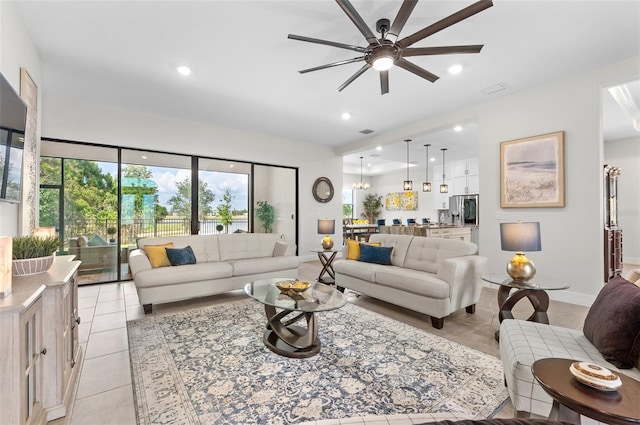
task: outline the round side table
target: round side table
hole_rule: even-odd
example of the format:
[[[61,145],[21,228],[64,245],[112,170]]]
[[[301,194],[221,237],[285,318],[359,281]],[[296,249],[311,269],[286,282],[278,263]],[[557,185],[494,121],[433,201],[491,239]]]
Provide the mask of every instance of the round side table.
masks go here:
[[[547,278],[541,277],[536,277],[530,282],[526,284],[515,282],[508,276],[501,274],[492,274],[482,275],[481,279],[487,282],[499,285],[498,295],[499,315],[499,320],[500,324],[504,319],[514,319],[512,310],[519,301],[525,298],[531,303],[534,311],[527,320],[540,323],[549,324],[549,319],[547,313],[549,305],[549,297],[546,291],[551,290],[559,290],[568,289],[570,286],[562,282]],[[495,334],[495,339],[499,342],[499,329]],[[511,293],[512,289],[516,291]]]
[[[604,391],[592,388],[576,380],[569,370],[570,365],[577,360],[555,358],[546,358],[535,361],[532,366],[532,374],[542,387],[553,399],[553,406],[549,419],[567,422],[580,425],[580,414],[601,422],[614,425],[623,424],[640,424],[640,382],[621,373],[614,371],[621,379],[623,385],[616,391]]]

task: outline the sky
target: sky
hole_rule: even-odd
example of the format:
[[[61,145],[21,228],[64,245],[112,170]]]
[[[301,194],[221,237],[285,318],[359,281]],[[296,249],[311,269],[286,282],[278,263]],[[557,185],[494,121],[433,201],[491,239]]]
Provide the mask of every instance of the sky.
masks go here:
[[[234,196],[232,203],[232,208],[239,210],[248,209],[248,175],[224,172],[200,171],[198,176],[207,183],[208,187],[215,195],[215,199],[212,205],[214,209],[219,205],[223,198],[224,191],[229,188]],[[192,171],[185,169],[179,169],[149,166],[148,168],[152,173],[152,179],[157,183],[158,187],[159,203],[169,209],[168,200],[177,193],[176,183],[190,178]],[[117,175],[117,164],[98,162],[98,165],[103,173],[111,174],[115,179]]]

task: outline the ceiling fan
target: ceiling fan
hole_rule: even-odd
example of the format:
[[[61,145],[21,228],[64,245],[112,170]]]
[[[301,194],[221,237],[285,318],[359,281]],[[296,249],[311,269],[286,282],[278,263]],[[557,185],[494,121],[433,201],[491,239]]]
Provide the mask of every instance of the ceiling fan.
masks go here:
[[[404,0],[392,24],[388,19],[381,19],[376,22],[376,29],[381,35],[380,39],[376,37],[353,6],[348,0],[335,0],[352,21],[368,42],[368,46],[364,47],[291,34],[287,35],[290,39],[331,46],[363,53],[363,56],[306,69],[299,71],[301,74],[347,64],[365,61],[364,65],[336,90],[340,92],[365,72],[372,67],[380,72],[381,94],[389,93],[389,82],[388,69],[395,65],[406,70],[431,82],[435,82],[440,77],[406,60],[405,57],[418,56],[469,53],[479,53],[484,45],[471,45],[424,47],[410,47],[415,43],[446,28],[493,6],[492,0],[481,0],[453,14],[406,37],[399,39],[399,35],[415,6],[418,0]]]

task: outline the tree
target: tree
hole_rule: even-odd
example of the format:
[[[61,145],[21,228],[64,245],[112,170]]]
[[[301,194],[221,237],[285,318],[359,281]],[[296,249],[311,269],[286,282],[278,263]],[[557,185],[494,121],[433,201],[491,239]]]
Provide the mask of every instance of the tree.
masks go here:
[[[352,218],[353,210],[353,205],[351,204],[343,204],[343,218]]]
[[[157,185],[152,181],[152,172],[146,166],[138,165],[125,165],[122,169],[122,173],[123,177],[129,179],[125,183],[124,179],[121,190],[123,197],[126,195],[133,195],[134,211],[133,210],[134,218],[138,219],[151,217],[145,217],[144,202],[145,197],[149,196],[153,196],[153,218],[162,218],[166,217],[166,209],[160,208],[159,202]],[[152,212],[146,211],[147,215]]]
[[[233,216],[231,203],[234,197],[231,193],[229,188],[227,188],[224,193],[223,198],[218,206],[216,210],[221,222],[225,227],[226,234],[228,232],[228,227],[232,222]]]
[[[168,200],[172,215],[186,217],[190,217],[191,213],[191,182],[188,178],[184,180],[176,183],[177,193]],[[215,199],[215,196],[212,191],[208,188],[208,184],[206,181],[200,180],[198,184],[198,217],[201,220],[208,216],[212,215],[214,211],[211,205]]]

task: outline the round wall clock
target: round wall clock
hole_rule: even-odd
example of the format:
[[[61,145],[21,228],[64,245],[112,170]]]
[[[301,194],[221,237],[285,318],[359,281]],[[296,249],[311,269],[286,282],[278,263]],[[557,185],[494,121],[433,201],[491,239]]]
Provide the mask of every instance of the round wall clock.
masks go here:
[[[334,190],[333,186],[331,182],[328,178],[324,177],[320,177],[314,182],[312,192],[314,197],[318,202],[325,203],[330,202],[334,195]]]

